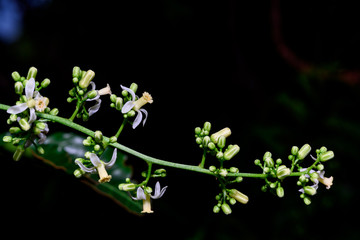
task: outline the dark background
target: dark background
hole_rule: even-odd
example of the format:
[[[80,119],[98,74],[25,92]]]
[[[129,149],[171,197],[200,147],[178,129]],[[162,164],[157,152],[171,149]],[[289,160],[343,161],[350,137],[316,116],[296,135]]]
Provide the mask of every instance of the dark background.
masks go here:
[[[160,182],[170,187],[162,199],[153,201],[154,215],[140,217],[132,215],[111,200],[97,194],[74,178],[35,159],[23,159],[19,162],[13,162],[9,153],[1,152],[3,180],[1,197],[5,200],[1,216],[7,223],[4,230],[14,226],[18,235],[24,231],[35,236],[60,235],[78,237],[86,237],[101,233],[105,237],[139,237],[194,239],[257,239],[264,236],[273,239],[322,239],[329,237],[358,240],[360,234],[356,227],[359,211],[358,171],[359,165],[360,117],[358,113],[360,99],[359,32],[360,15],[356,4],[343,1],[189,1],[173,0],[151,1],[77,1],[43,0],[0,0],[0,71],[1,103],[12,105],[16,102],[11,73],[18,70],[24,76],[32,65],[38,69],[37,81],[49,77],[52,84],[41,93],[50,98],[50,107],[58,107],[62,117],[70,117],[75,106],[66,102],[68,91],[72,86],[71,75],[73,66],[96,71],[95,82],[99,89],[109,83],[114,94],[120,94],[120,84],[128,86],[133,82],[139,83],[139,92],[148,91],[154,97],[154,103],[145,107],[150,114],[146,125],[133,130],[129,127],[124,130],[119,142],[146,154],[166,160],[195,165],[200,162],[202,152],[194,142],[194,128],[210,120],[214,131],[230,126],[233,134],[227,142],[239,144],[241,152],[228,166],[236,166],[243,172],[260,172],[253,162],[268,150],[285,161],[292,146],[309,143],[314,150],[324,145],[335,152],[335,159],[326,163],[326,176],[334,176],[334,184],[330,191],[321,186],[311,205],[305,206],[299,196],[296,179],[287,179],[284,184],[285,196],[282,200],[269,193],[260,192],[263,180],[246,179],[235,187],[249,196],[250,200],[247,205],[236,204],[230,217],[212,212],[218,190],[216,181],[209,176],[168,168],[168,177]],[[114,135],[121,123],[121,114],[108,107],[110,100],[104,97],[101,109],[84,125],[93,130],[101,129],[106,136]],[[144,162],[131,156],[127,162],[135,168],[134,179],[140,179],[139,172],[145,170]],[[7,112],[1,111],[1,132],[7,131]],[[52,123],[50,132],[70,130]],[[208,159],[208,167],[213,159]]]

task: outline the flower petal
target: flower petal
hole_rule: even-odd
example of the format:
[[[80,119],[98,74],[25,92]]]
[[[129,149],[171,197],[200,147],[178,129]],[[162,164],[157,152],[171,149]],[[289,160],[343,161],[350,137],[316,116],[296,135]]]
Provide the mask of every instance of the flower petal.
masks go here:
[[[121,110],[121,111],[123,114],[129,112],[135,105],[133,101],[129,101],[125,103]]]
[[[138,113],[133,123],[132,128],[135,129],[140,123],[143,117],[141,112],[139,111],[136,112]]]
[[[35,111],[35,109],[34,108],[30,108],[30,117],[28,123],[31,124],[35,121],[37,117]]]
[[[96,154],[92,153],[90,155],[90,160],[95,167],[97,167],[101,164],[102,164],[99,158]]]
[[[165,187],[161,189],[160,184],[158,181],[155,186],[155,191],[154,195],[151,195],[151,198],[156,199],[158,199],[162,197],[166,190],[168,186],[165,186]]]
[[[27,103],[20,103],[22,104],[15,105],[9,108],[8,107],[7,113],[12,114],[18,114],[26,110],[28,107]]]
[[[117,157],[117,148],[115,148],[113,152],[112,158],[111,159],[108,163],[104,163],[106,168],[108,169],[112,167],[116,161]]]
[[[134,91],[129,88],[125,87],[121,85],[119,86],[124,90],[128,91],[131,95],[132,97],[132,101],[135,101],[135,95]]]
[[[25,88],[25,95],[27,99],[28,100],[33,98],[33,96],[35,88],[35,80],[34,78],[30,78],[27,82]]]
[[[85,167],[80,161],[76,160],[75,159],[75,163],[84,171],[90,173],[95,173],[96,171],[95,167],[89,168]]]
[[[146,200],[146,197],[143,189],[141,188],[143,187],[139,187],[137,188],[137,192],[136,196],[137,195],[136,197],[132,197],[132,196],[130,197],[134,200]]]
[[[143,121],[143,126],[144,126],[148,116],[148,112],[144,109],[140,109],[139,111],[142,111],[145,115],[145,117]]]
[[[89,115],[90,116],[91,116],[96,113],[99,109],[101,105],[101,99],[97,99],[96,101],[98,102],[93,106],[88,109]]]

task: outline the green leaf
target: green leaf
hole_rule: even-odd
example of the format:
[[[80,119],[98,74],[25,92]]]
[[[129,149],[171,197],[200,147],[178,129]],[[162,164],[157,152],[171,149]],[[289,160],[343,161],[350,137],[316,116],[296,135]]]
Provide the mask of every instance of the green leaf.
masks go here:
[[[42,155],[37,154],[34,146],[31,146],[33,156],[58,169],[62,169],[67,173],[73,175],[73,172],[79,167],[73,162],[77,158],[83,158],[86,151],[90,150],[90,147],[85,147],[82,143],[85,138],[74,133],[68,133],[58,132],[48,136],[44,144],[41,145],[46,152]],[[118,150],[116,163],[114,165],[111,169],[107,170],[109,175],[112,175],[112,180],[108,183],[98,183],[99,178],[97,174],[87,174],[80,178],[82,182],[89,186],[97,192],[114,200],[118,204],[124,207],[132,213],[139,213],[142,209],[142,205],[141,201],[133,201],[126,192],[120,191],[117,184],[125,182],[125,179],[131,177],[132,173],[132,168],[124,164],[127,157],[126,155],[119,151]],[[108,162],[111,158],[114,149],[112,147],[108,147],[104,153],[100,157],[104,162]],[[1,141],[0,146],[10,151],[14,151],[16,149],[11,144]],[[4,133],[1,138],[5,135]]]

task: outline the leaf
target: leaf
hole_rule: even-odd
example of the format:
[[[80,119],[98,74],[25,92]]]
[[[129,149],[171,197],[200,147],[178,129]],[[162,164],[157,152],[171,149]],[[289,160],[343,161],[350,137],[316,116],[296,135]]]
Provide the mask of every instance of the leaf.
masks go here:
[[[73,175],[73,172],[79,167],[73,162],[77,158],[83,158],[86,151],[90,150],[90,147],[85,147],[82,143],[85,138],[74,133],[68,133],[58,132],[48,136],[44,144],[41,145],[46,152],[42,155],[37,154],[34,146],[31,146],[32,152],[35,157],[56,168],[64,170],[67,173]],[[133,201],[126,192],[120,191],[118,188],[118,184],[124,182],[126,178],[131,177],[132,173],[132,168],[124,164],[128,156],[124,154],[118,150],[116,162],[112,168],[108,170],[109,175],[113,175],[111,181],[107,183],[98,183],[99,178],[97,174],[86,174],[79,179],[97,192],[114,200],[118,204],[122,206],[130,212],[138,214],[142,208],[142,203],[139,201]],[[109,146],[100,158],[105,162],[108,162],[111,158],[114,149]],[[1,141],[0,146],[10,151],[15,151],[11,144]]]

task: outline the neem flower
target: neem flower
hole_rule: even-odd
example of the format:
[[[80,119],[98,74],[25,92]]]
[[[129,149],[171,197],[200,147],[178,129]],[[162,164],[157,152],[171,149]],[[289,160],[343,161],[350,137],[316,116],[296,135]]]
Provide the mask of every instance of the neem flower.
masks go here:
[[[92,174],[97,172],[98,173],[100,178],[99,181],[101,183],[108,182],[110,181],[112,177],[107,173],[106,169],[110,169],[114,164],[116,162],[117,154],[117,150],[115,147],[111,160],[107,163],[101,161],[97,155],[93,153],[90,154],[90,160],[94,167],[89,168],[83,165],[83,163],[78,160],[75,160],[75,163],[84,171]]]
[[[143,211],[140,213],[153,213],[153,211],[151,209],[151,203],[150,198],[154,199],[158,199],[162,197],[165,192],[167,188],[167,186],[161,189],[160,184],[158,181],[155,186],[155,191],[154,195],[151,195],[147,193],[145,193],[142,187],[138,187],[137,191],[137,195],[136,197],[132,197],[133,200],[143,200]]]
[[[133,123],[133,129],[134,129],[139,125],[143,118],[142,112],[143,113],[145,114],[145,118],[143,121],[143,125],[144,125],[147,119],[148,113],[145,109],[141,109],[141,107],[145,105],[147,103],[153,103],[153,101],[152,97],[149,93],[145,92],[144,92],[142,97],[135,101],[136,97],[134,91],[129,88],[120,85],[122,89],[128,91],[131,95],[133,100],[126,102],[121,111],[124,115],[124,113],[128,113],[129,111],[134,110],[138,113]]]
[[[15,105],[11,107],[7,110],[7,113],[12,114],[18,114],[23,112],[27,109],[29,109],[30,113],[29,119],[28,122],[30,125],[36,120],[36,117],[35,110],[39,112],[43,112],[47,106],[49,102],[49,99],[45,97],[42,97],[39,92],[35,91],[35,86],[36,86],[34,78],[31,78],[26,82],[25,89],[26,102]]]
[[[90,116],[97,112],[100,108],[101,104],[101,99],[98,98],[103,95],[110,94],[111,96],[111,90],[109,84],[104,88],[100,89],[101,90],[96,90],[96,86],[94,82],[90,82],[91,86],[92,86],[92,90],[90,90],[86,96],[91,95],[95,92],[94,97],[90,98],[89,98],[85,101],[96,101],[97,103],[93,106],[88,109],[89,115]]]

